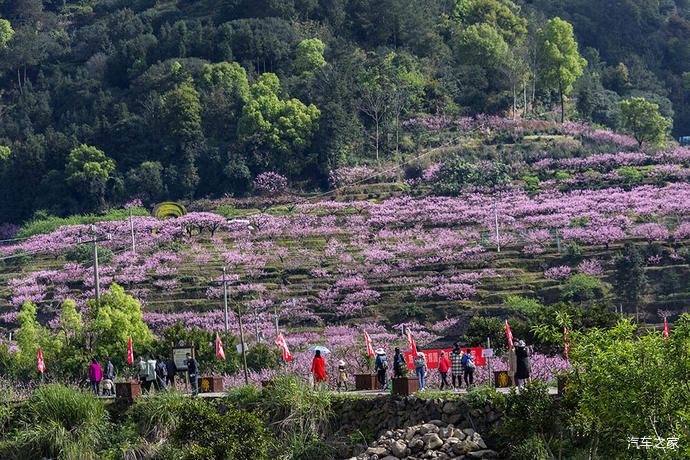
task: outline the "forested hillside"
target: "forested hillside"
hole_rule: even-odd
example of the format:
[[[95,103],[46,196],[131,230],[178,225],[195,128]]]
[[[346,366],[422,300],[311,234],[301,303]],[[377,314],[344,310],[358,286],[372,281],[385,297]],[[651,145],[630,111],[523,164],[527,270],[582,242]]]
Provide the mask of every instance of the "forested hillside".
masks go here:
[[[56,215],[95,211],[139,197],[145,205],[165,199],[240,196],[249,190],[254,177],[268,169],[286,175],[293,186],[311,189],[327,186],[328,171],[347,165],[387,163],[416,154],[421,147],[404,121],[421,116],[453,119],[485,113],[554,119],[565,118],[620,128],[619,101],[635,96],[657,104],[662,115],[673,119],[672,135],[690,134],[690,6],[688,0],[585,0],[516,2],[492,0],[237,0],[214,1],[88,0],[78,3],[61,0],[0,0],[0,192],[4,198],[0,222],[22,222],[39,210]]]

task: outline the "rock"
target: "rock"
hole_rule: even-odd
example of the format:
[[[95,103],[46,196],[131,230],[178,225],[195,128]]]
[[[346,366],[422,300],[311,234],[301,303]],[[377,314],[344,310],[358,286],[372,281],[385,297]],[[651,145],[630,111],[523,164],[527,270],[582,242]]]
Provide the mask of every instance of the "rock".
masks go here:
[[[464,440],[467,436],[461,429],[455,429],[453,430],[453,434],[452,436],[459,439],[460,441]]]
[[[441,420],[437,419],[433,419],[435,420],[431,420],[429,423],[434,425],[440,428],[441,427],[445,427],[447,424]]]
[[[452,448],[452,444],[453,445],[460,442],[460,439],[459,439],[455,437],[449,437],[446,441],[446,443],[450,445]]]
[[[389,455],[389,456],[384,457],[380,460],[399,460],[399,458],[394,456]]]
[[[453,428],[451,427],[444,427],[439,430],[439,437],[444,440],[452,436],[453,432]]]
[[[424,441],[425,448],[428,450],[433,450],[443,445],[443,441],[440,438],[436,433],[428,433],[423,436],[422,440]]]
[[[492,450],[488,449],[484,449],[476,451],[467,453],[467,459],[479,459],[483,460],[494,459],[498,459],[498,453]]]
[[[475,441],[481,449],[487,449],[487,446],[483,440],[483,439],[480,438]]]
[[[408,446],[411,450],[415,451],[419,451],[423,449],[424,447],[424,441],[421,440],[423,439],[416,439],[409,443]]]
[[[405,443],[401,441],[393,442],[390,448],[391,450],[391,454],[399,458],[400,458],[404,457],[406,453],[407,447]]]
[[[376,455],[381,456],[385,455],[387,450],[385,448],[381,447],[371,447],[366,450],[366,454],[372,455]]]
[[[429,433],[437,433],[439,430],[438,426],[435,425],[430,423],[426,423],[421,426],[419,430],[419,433],[423,435]]]
[[[410,427],[405,430],[404,439],[407,441],[409,441],[413,439],[416,433],[416,429],[414,427]]]
[[[459,412],[457,412],[448,416],[448,423],[451,424],[456,425],[463,418],[463,414]]]
[[[457,406],[453,402],[449,401],[444,404],[442,408],[442,412],[445,414],[452,414],[456,412],[457,410]]]
[[[475,432],[475,430],[471,428],[466,428],[462,430],[467,436],[471,437]]]

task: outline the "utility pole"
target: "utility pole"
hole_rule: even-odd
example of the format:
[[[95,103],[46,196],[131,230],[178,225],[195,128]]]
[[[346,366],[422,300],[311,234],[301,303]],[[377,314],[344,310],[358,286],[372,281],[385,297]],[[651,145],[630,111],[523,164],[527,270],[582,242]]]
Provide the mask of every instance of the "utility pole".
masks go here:
[[[240,338],[242,354],[244,371],[245,379],[245,385],[249,385],[248,380],[248,372],[246,356],[244,337],[242,319],[241,311],[240,307],[241,303],[237,302],[238,308],[237,306],[238,312],[238,318],[240,330]]]
[[[274,304],[274,316],[275,324],[276,338],[279,334],[279,322],[277,310],[277,306],[278,305]]]
[[[223,273],[222,277],[224,296],[224,317],[225,333],[227,336],[228,332],[228,311],[227,292],[226,269],[226,267],[223,267]],[[240,323],[241,325],[241,321],[240,319]]]
[[[130,229],[131,233],[132,251],[133,252],[135,252],[135,240],[134,231],[133,218],[132,209],[130,206],[129,213]]]
[[[98,239],[95,234],[96,228],[93,223],[91,226],[91,231],[94,235],[93,240],[89,241],[83,241],[79,236],[77,240],[78,244],[88,244],[93,243],[94,271],[95,298],[97,301],[100,297],[99,268],[98,263],[98,250],[97,243],[103,241],[107,240],[111,240],[111,234],[107,234],[106,238]]]
[[[95,296],[96,300],[99,300],[100,296],[99,275],[98,261],[98,257],[97,240],[95,236],[95,225],[91,225],[91,230],[94,234],[93,246],[94,258],[94,274]]]
[[[496,200],[494,197],[494,208],[495,228],[496,238],[497,248],[497,252],[500,252],[500,248],[499,233],[498,224],[497,209]]]
[[[489,386],[491,386],[492,381],[491,362],[491,357],[487,357],[488,376]],[[491,338],[487,338],[487,348],[489,349],[491,348],[490,339]]]
[[[259,306],[255,305],[255,335],[257,343],[257,344],[261,344],[261,339],[259,335],[259,326],[258,319],[259,321],[258,314],[258,307]]]

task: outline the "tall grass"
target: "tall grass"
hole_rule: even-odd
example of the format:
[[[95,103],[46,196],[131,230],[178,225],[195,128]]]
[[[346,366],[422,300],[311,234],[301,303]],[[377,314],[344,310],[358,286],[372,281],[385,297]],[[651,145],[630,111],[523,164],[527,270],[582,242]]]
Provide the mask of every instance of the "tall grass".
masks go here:
[[[109,425],[108,416],[103,401],[93,397],[90,393],[73,389],[60,384],[49,384],[38,388],[32,393],[21,416],[20,423],[21,428],[16,435],[16,454],[36,458],[45,457],[63,459],[95,459],[97,450],[102,444]]]
[[[135,404],[130,408],[130,414],[140,433],[151,442],[157,442],[166,440],[177,427],[184,416],[184,410],[187,398],[180,393],[174,391],[170,391],[158,395],[154,398],[139,398]]]

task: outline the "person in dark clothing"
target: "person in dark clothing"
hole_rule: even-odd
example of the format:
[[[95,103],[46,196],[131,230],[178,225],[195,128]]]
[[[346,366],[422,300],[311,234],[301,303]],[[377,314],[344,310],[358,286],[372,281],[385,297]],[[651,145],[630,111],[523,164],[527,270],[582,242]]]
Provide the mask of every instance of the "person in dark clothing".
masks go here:
[[[463,364],[462,360],[464,355],[464,353],[460,348],[458,343],[455,343],[453,349],[449,354],[449,358],[451,362],[451,373],[452,383],[453,387],[458,388],[462,387]],[[455,383],[457,378],[457,384]]]
[[[197,361],[192,357],[191,353],[186,353],[186,362],[189,378],[190,384],[192,391],[193,396],[198,395],[198,368]]]
[[[106,357],[105,372],[104,374],[105,378],[109,379],[113,381],[115,380],[114,371],[114,367],[109,357]]]
[[[393,359],[394,374],[394,378],[403,377],[403,366],[407,366],[406,365],[405,359],[403,354],[398,347],[396,347]]]
[[[161,356],[158,356],[156,364],[156,377],[158,385],[159,390],[163,391],[167,390],[165,381],[167,377],[167,367]]]
[[[166,385],[170,385],[173,390],[176,388],[175,381],[175,376],[177,372],[177,367],[172,357],[165,362],[166,368]]]
[[[521,340],[515,345],[515,351],[517,363],[517,370],[515,376],[519,386],[523,386],[530,381],[530,365],[529,361],[530,353],[526,346],[525,342]]]
[[[469,388],[469,385],[473,385],[473,376],[475,368],[474,358],[472,355],[472,350],[468,347],[462,361],[464,369],[464,380],[467,387]]]
[[[387,358],[383,349],[379,347],[376,351],[375,369],[374,369],[377,373],[377,377],[383,391],[387,390],[386,389],[387,373],[388,367],[387,362]]]

